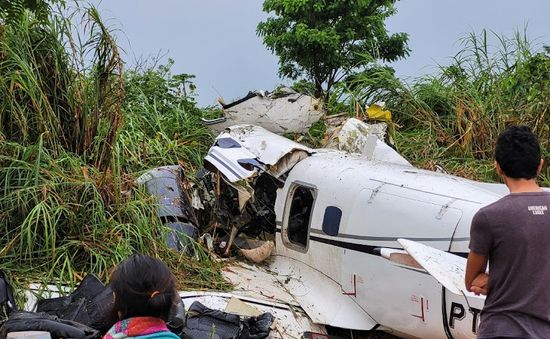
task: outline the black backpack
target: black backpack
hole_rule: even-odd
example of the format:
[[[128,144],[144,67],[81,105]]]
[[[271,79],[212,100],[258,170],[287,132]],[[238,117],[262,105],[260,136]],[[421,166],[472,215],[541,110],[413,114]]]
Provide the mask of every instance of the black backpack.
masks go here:
[[[7,280],[4,272],[0,269],[0,320],[5,320],[9,315],[11,311],[16,309],[15,299],[14,298],[12,288]]]

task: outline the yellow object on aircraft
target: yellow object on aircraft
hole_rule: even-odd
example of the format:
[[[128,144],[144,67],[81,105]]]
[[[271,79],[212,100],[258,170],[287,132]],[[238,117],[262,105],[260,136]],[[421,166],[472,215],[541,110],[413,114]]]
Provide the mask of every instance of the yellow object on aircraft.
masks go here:
[[[389,124],[392,120],[391,119],[391,112],[388,110],[384,110],[383,106],[380,105],[375,103],[369,106],[366,111],[369,119],[380,121],[383,121]]]

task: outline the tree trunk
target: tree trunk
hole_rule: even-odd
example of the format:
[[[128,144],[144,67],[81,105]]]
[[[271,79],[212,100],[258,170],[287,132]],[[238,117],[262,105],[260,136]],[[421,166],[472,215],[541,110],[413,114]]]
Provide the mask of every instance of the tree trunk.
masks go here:
[[[323,98],[324,96],[324,91],[322,87],[322,81],[320,81],[316,78],[314,82],[315,82],[315,89],[314,96],[317,98]]]

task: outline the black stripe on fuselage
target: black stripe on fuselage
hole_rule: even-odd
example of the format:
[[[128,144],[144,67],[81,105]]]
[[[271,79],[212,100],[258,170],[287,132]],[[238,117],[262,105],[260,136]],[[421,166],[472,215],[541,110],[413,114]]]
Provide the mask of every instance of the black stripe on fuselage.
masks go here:
[[[364,253],[377,255],[375,249],[381,246],[376,246],[361,244],[347,242],[338,240],[319,237],[310,235],[310,240],[319,242],[331,245],[338,247],[352,250]]]
[[[378,245],[378,246],[363,244],[358,244],[340,240],[342,238],[332,238],[334,239],[320,237],[310,234],[309,240],[335,246],[341,248],[352,250],[363,253],[373,255],[379,256],[379,252],[380,251],[376,250],[382,247],[386,248],[401,249],[401,248],[382,246]],[[449,252],[461,257],[467,257],[468,253],[460,252]],[[278,228],[275,230],[280,233],[282,229]]]

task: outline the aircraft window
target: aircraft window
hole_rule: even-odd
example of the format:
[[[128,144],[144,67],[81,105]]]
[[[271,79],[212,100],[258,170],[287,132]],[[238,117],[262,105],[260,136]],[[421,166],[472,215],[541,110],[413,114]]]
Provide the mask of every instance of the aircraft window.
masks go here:
[[[324,233],[331,236],[336,236],[339,232],[339,228],[342,215],[342,211],[340,208],[333,206],[328,206],[325,210],[322,227]]]
[[[216,145],[221,148],[225,149],[232,148],[241,148],[240,144],[238,142],[231,138],[220,138],[216,140]]]
[[[240,159],[237,161],[239,164],[239,165],[249,171],[251,171],[255,170],[255,168],[263,169],[264,168],[261,163],[260,163],[255,159]]]
[[[313,189],[302,186],[298,186],[293,193],[288,221],[288,240],[293,244],[303,247],[307,247],[308,231],[314,200],[314,194]]]

